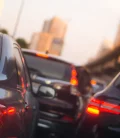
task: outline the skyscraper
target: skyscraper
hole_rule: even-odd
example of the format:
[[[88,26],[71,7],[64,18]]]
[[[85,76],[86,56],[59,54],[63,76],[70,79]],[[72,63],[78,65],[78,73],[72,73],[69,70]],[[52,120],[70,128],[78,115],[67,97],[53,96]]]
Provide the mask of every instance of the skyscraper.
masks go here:
[[[32,49],[37,50],[41,52],[46,52],[47,50],[50,54],[61,55],[62,50],[63,48],[65,36],[67,28],[67,24],[59,18],[57,17],[55,17],[49,20],[46,20],[43,25],[43,27],[41,33],[37,33],[33,35],[31,42],[30,49]]]
[[[120,46],[120,25],[119,23],[117,32],[114,43],[114,47],[116,47]]]
[[[35,50],[37,50],[39,40],[40,36],[40,33],[33,33],[32,37],[31,38],[31,42],[29,48]]]

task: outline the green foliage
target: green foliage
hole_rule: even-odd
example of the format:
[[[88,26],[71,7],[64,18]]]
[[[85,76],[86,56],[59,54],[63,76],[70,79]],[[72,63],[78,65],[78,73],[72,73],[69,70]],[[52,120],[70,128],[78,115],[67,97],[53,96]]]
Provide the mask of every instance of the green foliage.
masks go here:
[[[0,29],[0,32],[4,34],[8,34],[8,31],[5,29]]]
[[[28,48],[28,44],[24,38],[19,38],[15,40],[18,42],[17,43],[22,47],[20,48]]]

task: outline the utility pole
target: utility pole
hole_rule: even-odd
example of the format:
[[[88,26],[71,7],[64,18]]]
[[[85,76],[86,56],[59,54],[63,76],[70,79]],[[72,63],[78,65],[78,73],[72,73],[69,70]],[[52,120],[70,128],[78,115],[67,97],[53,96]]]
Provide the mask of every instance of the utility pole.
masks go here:
[[[23,10],[24,4],[24,2],[26,1],[22,0],[21,3],[19,11],[17,17],[14,29],[13,33],[13,37],[14,39],[18,28],[18,27],[21,15]]]

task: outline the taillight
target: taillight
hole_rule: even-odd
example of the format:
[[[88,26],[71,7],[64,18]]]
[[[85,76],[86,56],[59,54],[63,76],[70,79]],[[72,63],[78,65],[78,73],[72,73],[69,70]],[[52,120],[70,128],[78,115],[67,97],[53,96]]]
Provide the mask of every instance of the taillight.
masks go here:
[[[99,108],[97,108],[93,106],[88,106],[87,111],[88,113],[96,115],[99,115],[100,111]]]
[[[70,83],[73,85],[78,85],[77,72],[75,68],[73,67],[72,66],[71,78]]]
[[[1,106],[0,104],[0,117],[4,116],[5,115],[14,115],[16,113],[16,109],[14,107],[10,107],[6,108],[5,106]]]
[[[72,85],[78,85],[78,80],[77,79],[72,77],[70,82],[71,82]]]
[[[65,121],[70,122],[68,123],[73,123],[74,119],[71,117],[65,115],[65,116],[62,117],[62,120]]]
[[[90,104],[89,102],[86,112],[93,115],[98,115],[103,112],[106,112],[107,113],[119,115],[120,113],[120,106],[118,105],[103,101],[93,98],[90,100]]]
[[[7,110],[7,114],[10,115],[14,115],[16,113],[16,109],[13,107],[9,107]]]

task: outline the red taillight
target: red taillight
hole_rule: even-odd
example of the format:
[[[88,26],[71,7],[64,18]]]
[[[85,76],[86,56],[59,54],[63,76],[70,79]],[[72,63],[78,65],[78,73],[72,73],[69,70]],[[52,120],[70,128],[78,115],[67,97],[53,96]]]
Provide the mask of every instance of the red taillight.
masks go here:
[[[114,114],[120,114],[120,106],[118,105],[103,101],[95,99],[96,98],[92,98],[90,101],[90,103],[88,105],[86,112],[93,115],[98,115],[103,112]]]
[[[94,114],[95,115],[99,115],[100,112],[99,109],[93,106],[88,106],[87,109],[87,113]]]
[[[16,113],[16,109],[13,107],[11,107],[7,109],[7,114],[10,115],[14,115]]]
[[[7,108],[2,109],[4,108],[0,109],[0,117],[4,116],[5,115],[14,115],[16,113],[16,109],[13,107],[8,107],[10,108],[5,109]]]
[[[73,69],[72,72],[72,76],[77,76],[77,73],[75,69]]]
[[[70,83],[73,85],[78,85],[77,72],[74,67],[72,67],[71,78]]]
[[[75,78],[71,78],[71,81],[70,81],[72,85],[78,85],[78,80]]]
[[[73,123],[74,119],[68,116],[64,116],[62,119],[63,121],[67,121],[68,122]]]

